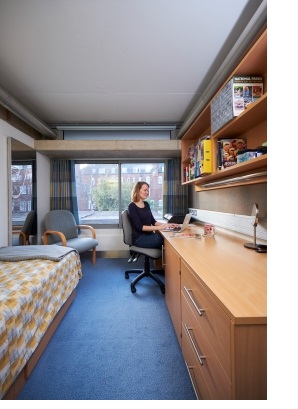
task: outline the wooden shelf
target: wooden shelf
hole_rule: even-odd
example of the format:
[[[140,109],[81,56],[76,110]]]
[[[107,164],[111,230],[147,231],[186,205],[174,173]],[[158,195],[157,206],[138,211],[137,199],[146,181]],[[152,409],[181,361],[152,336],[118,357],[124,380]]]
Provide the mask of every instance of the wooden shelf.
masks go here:
[[[258,125],[263,122],[266,117],[267,113],[267,93],[265,93],[259,100],[252,104],[244,111],[237,117],[228,123],[222,128],[212,135],[212,139],[219,138],[229,138],[240,135],[246,132],[248,128],[248,123],[250,129]]]
[[[183,185],[195,185],[199,186],[208,184],[208,183],[216,181],[220,181],[224,182],[227,178],[236,177],[240,175],[250,175],[248,174],[254,172],[258,170],[263,173],[267,166],[267,154],[261,156],[242,163],[237,164],[233,166],[215,172],[209,175],[199,177],[183,183]],[[267,181],[267,177],[262,177],[262,183]],[[243,183],[240,182],[241,185],[247,184],[247,181],[243,180]],[[231,185],[231,183],[227,183],[226,185]],[[215,187],[211,187],[214,189]]]
[[[263,94],[258,100],[247,107],[239,116],[235,117],[216,132],[211,135],[211,100],[208,104],[185,133],[181,141],[182,154],[181,169],[183,177],[184,175],[184,170],[190,163],[190,158],[187,158],[187,153],[190,146],[206,135],[210,135],[212,143],[212,173],[208,175],[196,178],[183,183],[183,185],[194,185],[197,191],[224,188],[234,186],[254,184],[267,182],[267,154],[235,165],[221,170],[217,170],[217,152],[219,139],[227,139],[242,138],[247,141],[247,147],[251,149],[255,149],[267,141],[267,30],[265,30],[259,38],[252,46],[238,65],[233,71],[228,79],[234,76],[259,75],[263,77]],[[224,83],[218,92],[226,85]]]
[[[183,140],[190,140],[192,139],[197,140],[199,136],[208,135],[210,135],[211,129],[211,124],[210,120],[211,116],[211,111],[210,104],[208,104],[204,109],[197,119],[196,119],[187,131],[183,137]]]

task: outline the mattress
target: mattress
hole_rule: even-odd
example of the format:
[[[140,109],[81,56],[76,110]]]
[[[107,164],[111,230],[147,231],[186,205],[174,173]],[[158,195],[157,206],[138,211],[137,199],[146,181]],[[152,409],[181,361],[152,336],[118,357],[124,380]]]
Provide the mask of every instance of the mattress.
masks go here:
[[[61,260],[57,261],[45,259],[38,259],[9,262],[0,261],[0,398],[2,398],[26,364],[59,310],[76,287],[82,275],[80,258],[76,251],[70,251]]]

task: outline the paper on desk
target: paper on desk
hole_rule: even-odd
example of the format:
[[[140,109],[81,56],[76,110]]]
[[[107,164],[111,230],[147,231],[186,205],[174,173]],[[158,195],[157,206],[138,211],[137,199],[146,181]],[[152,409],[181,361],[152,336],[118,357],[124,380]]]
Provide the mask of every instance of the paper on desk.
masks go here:
[[[201,235],[200,234],[184,233],[173,233],[169,236],[171,237],[182,238],[196,238],[200,239],[201,237]]]

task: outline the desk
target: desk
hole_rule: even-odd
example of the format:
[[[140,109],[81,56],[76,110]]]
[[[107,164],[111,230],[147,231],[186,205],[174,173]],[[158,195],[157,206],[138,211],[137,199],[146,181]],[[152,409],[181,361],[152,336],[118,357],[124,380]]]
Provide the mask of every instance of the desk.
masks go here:
[[[213,237],[190,238],[174,237],[172,233],[162,232],[165,239],[164,249],[166,301],[183,354],[198,397],[204,399],[266,399],[267,393],[267,254],[259,253],[244,247],[245,240],[235,236],[219,232]],[[203,234],[203,227],[190,227],[186,232]]]

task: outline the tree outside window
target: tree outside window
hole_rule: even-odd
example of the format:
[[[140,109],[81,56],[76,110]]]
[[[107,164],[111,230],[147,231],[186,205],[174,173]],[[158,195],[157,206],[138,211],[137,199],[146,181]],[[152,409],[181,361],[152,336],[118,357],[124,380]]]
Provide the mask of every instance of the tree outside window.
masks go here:
[[[79,214],[79,218],[81,223],[105,225],[118,225],[122,211],[126,209],[131,199],[131,192],[134,184],[138,181],[146,181],[150,186],[150,195],[148,202],[156,219],[162,219],[163,215],[162,202],[163,204],[163,191],[164,163],[155,162],[145,163],[76,163],[76,183]]]

